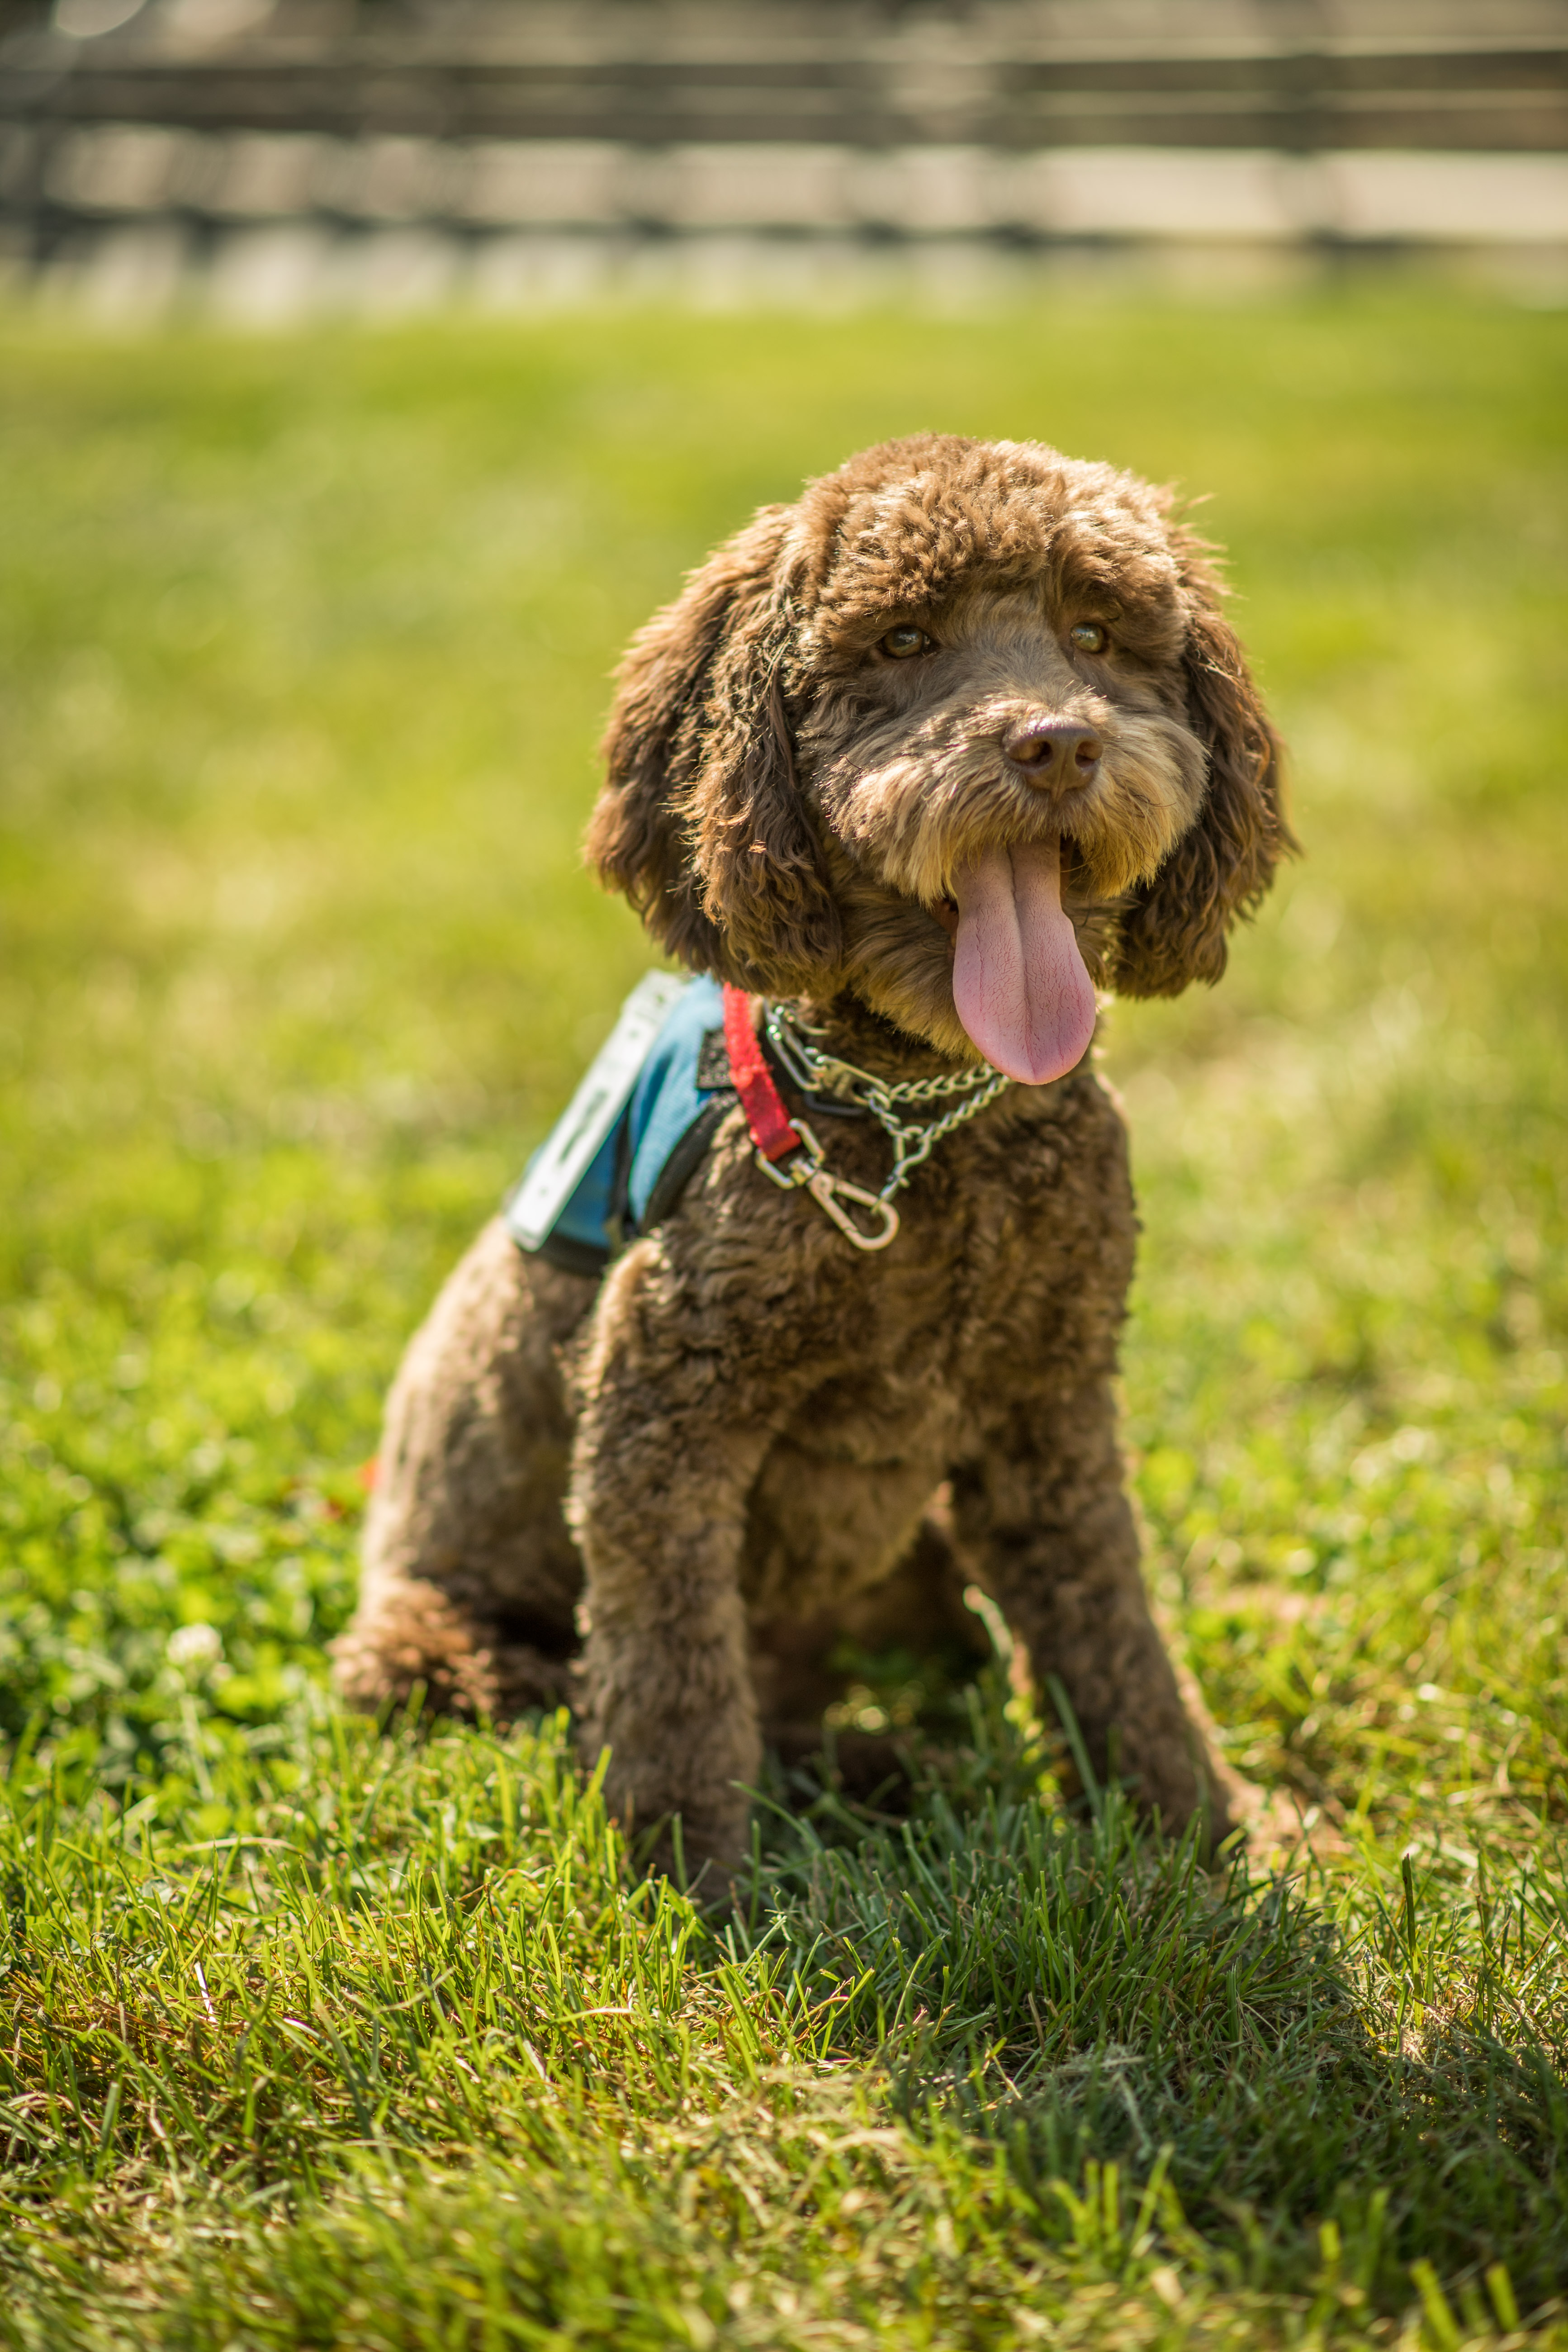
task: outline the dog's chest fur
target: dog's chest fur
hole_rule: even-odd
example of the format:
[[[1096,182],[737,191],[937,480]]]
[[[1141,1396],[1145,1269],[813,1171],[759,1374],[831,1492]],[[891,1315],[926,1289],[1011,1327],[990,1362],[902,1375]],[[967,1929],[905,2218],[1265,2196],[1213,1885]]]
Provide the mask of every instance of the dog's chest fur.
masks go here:
[[[589,1360],[637,1317],[639,1352],[662,1392],[727,1383],[726,1417],[740,1434],[769,1423],[760,1471],[751,1491],[741,1588],[753,1613],[795,1611],[880,1580],[903,1551],[937,1485],[998,1440],[1022,1412],[1110,1370],[1135,1234],[1122,1125],[1108,1092],[1087,1072],[1035,1098],[1019,1091],[942,1142],[900,1198],[901,1232],[883,1253],[857,1252],[804,1192],[780,1192],[757,1170],[738,1116],[724,1129],[676,1217],[616,1271],[600,1296]],[[886,1143],[869,1121],[822,1122],[830,1166],[870,1188],[886,1173]]]

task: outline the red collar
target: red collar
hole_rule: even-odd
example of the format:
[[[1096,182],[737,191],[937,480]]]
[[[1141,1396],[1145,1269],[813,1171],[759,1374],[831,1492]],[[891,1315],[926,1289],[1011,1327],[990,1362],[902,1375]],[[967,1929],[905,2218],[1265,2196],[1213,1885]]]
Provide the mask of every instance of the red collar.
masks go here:
[[[859,1251],[878,1252],[894,1240],[900,1227],[900,1214],[890,1200],[836,1175],[825,1166],[821,1146],[804,1119],[798,1128],[784,1106],[753,1026],[750,1001],[742,990],[723,986],[723,1026],[731,1073],[760,1163],[773,1183],[786,1190],[804,1186],[831,1220]],[[856,1221],[844,1203],[852,1202],[874,1221],[869,1227]],[[792,1154],[791,1166],[782,1171],[777,1164]]]
[[[762,1049],[753,1024],[747,992],[726,984],[723,989],[723,1028],[731,1076],[743,1108],[753,1144],[763,1159],[771,1163],[804,1148],[802,1139],[793,1123]]]

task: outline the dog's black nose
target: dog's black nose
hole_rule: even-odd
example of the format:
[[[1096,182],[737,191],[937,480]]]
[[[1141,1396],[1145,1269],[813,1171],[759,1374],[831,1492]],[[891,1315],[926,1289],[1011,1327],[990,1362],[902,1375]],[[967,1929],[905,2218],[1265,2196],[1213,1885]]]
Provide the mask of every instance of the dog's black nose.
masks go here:
[[[1058,790],[1071,790],[1089,784],[1096,774],[1103,749],[1100,738],[1092,730],[1078,722],[1067,720],[1030,720],[1016,728],[1004,741],[1005,755],[1023,772],[1030,784]]]

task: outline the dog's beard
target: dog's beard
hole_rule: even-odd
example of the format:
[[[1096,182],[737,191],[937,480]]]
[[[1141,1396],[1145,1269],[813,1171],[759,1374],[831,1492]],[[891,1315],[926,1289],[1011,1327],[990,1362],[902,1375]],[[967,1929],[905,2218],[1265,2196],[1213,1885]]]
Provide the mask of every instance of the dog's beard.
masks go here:
[[[946,731],[933,725],[879,763],[837,761],[820,788],[848,948],[846,978],[876,1010],[946,1052],[983,1058],[1025,1084],[1046,1084],[1074,1066],[1089,1045],[1114,912],[1133,885],[1151,877],[1198,814],[1205,770],[1202,749],[1181,723],[1150,712],[1094,714],[1104,748],[1094,783],[1059,795],[1037,790],[1010,772],[997,747],[1009,713],[1001,709]]]

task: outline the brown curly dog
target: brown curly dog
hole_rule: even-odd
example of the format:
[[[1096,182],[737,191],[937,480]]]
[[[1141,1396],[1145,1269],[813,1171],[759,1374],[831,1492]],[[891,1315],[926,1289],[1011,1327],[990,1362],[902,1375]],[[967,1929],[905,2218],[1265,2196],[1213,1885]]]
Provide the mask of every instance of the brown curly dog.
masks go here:
[[[790,1023],[820,1054],[936,1105],[930,1080],[1012,1079],[936,1144],[897,1200],[902,1228],[885,1249],[857,1249],[812,1193],[768,1180],[736,1099],[676,1204],[596,1277],[559,1271],[490,1224],[450,1278],[393,1388],[357,1617],[338,1649],[342,1688],[372,1706],[426,1685],[437,1706],[499,1716],[571,1696],[591,1754],[607,1744],[609,1800],[640,1826],[679,1815],[687,1867],[739,1857],[765,1739],[790,1748],[819,1726],[840,1636],[919,1647],[962,1626],[966,1582],[993,1597],[1037,1675],[1059,1677],[1096,1769],[1120,1771],[1170,1830],[1205,1808],[1215,1838],[1229,1828],[1226,1791],[1150,1617],[1118,1452],[1112,1383],[1136,1231],[1122,1120],[1089,1060],[1097,986],[1147,997],[1219,979],[1232,920],[1259,899],[1286,849],[1276,744],[1200,543],[1173,519],[1168,493],[1043,446],[925,436],[879,446],[754,518],[635,639],[621,670],[588,856],[679,962],[752,993],[752,1023]],[[839,1115],[824,1145],[834,1172],[876,1196],[889,1173],[889,1137],[875,1117]],[[789,1111],[829,1125],[781,1069]]]

